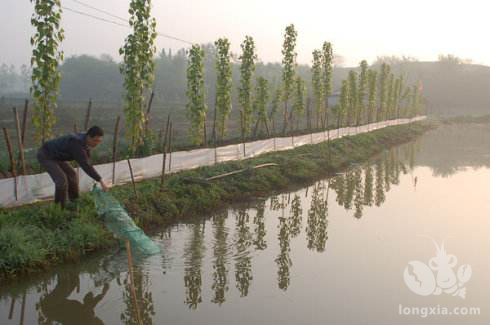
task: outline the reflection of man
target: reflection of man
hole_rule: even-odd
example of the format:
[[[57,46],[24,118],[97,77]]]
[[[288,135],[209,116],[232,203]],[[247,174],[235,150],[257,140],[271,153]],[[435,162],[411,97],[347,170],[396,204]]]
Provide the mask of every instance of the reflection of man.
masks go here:
[[[45,297],[40,303],[43,313],[47,319],[48,324],[54,321],[64,324],[104,324],[95,314],[94,310],[96,306],[105,296],[109,288],[109,284],[105,283],[101,294],[95,295],[91,292],[87,293],[83,299],[83,302],[67,299],[70,295],[79,285],[79,279],[78,274],[66,272],[59,273],[57,278],[58,282],[54,290]]]
[[[103,190],[106,191],[108,187],[92,165],[88,161],[90,154],[90,149],[94,148],[102,142],[104,131],[99,127],[93,126],[85,133],[67,135],[45,142],[38,152],[37,158],[41,166],[48,172],[55,184],[55,202],[64,207],[67,193],[70,200],[74,200],[78,198],[79,194],[78,176],[74,169],[70,166],[69,161],[76,161],[79,165],[91,178],[100,183]]]

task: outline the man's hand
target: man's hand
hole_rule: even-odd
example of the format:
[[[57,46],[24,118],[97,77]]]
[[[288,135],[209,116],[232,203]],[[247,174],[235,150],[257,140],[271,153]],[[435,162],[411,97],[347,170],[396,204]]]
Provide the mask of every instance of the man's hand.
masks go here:
[[[100,183],[101,186],[103,191],[106,192],[110,189],[110,186],[107,185],[104,181],[105,180],[101,180]]]

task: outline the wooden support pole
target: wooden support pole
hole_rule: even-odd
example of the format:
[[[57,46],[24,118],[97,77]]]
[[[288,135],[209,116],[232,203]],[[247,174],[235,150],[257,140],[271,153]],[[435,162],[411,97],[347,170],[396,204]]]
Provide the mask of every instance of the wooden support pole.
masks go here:
[[[128,260],[128,272],[130,280],[130,288],[134,306],[136,312],[137,322],[139,325],[143,325],[143,323],[141,317],[137,298],[136,291],[134,284],[133,265],[132,258],[131,245],[129,240],[125,240],[127,241],[125,243],[127,252]]]
[[[144,127],[145,129],[145,133],[148,129],[149,125],[149,116],[151,111],[153,99],[154,99],[154,90],[152,90],[149,101],[148,100],[147,110],[145,116],[145,123]]]
[[[151,111],[153,99],[154,99],[154,91],[152,90],[149,101],[147,107],[146,116],[148,120],[148,117]]]
[[[135,181],[133,172],[131,163],[129,158],[128,157],[127,161],[130,173],[131,180],[135,197],[137,197],[137,193]]]
[[[167,144],[169,131],[170,125],[170,113],[167,118],[167,122],[165,130],[165,133],[163,141],[163,150],[162,165],[161,180],[160,185],[160,189],[162,192],[165,176],[166,162],[167,150]]]
[[[112,161],[113,164],[112,169],[112,184],[115,185],[116,168],[117,150],[118,144],[119,128],[120,120],[120,116],[118,116],[116,120],[114,132],[113,137],[113,142]]]
[[[26,175],[26,166],[24,154],[24,149],[22,141],[21,129],[18,112],[16,107],[13,107],[14,118],[15,120],[16,131],[18,146],[19,154],[19,158],[21,163],[22,173],[24,175]]]
[[[29,101],[26,99],[25,101],[23,114],[22,123],[22,132],[21,137],[22,143],[24,146],[25,142],[25,134],[27,126],[28,110],[29,105]]]
[[[169,142],[168,146],[169,158],[169,172],[171,172],[172,166],[172,150],[173,132],[173,126],[172,122],[170,122],[169,131]]]
[[[9,134],[7,129],[3,128],[4,135],[9,155],[10,163],[11,167],[11,171],[14,177],[14,191],[15,199],[17,202],[18,198],[17,174],[15,159],[13,154],[12,147]]]

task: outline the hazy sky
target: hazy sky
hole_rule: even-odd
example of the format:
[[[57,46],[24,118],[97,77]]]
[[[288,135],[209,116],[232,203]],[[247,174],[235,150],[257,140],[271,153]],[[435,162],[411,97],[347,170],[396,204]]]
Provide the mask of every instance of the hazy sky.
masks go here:
[[[334,52],[345,57],[345,65],[356,65],[362,58],[371,62],[381,55],[402,55],[415,57],[421,60],[436,60],[439,54],[453,54],[463,58],[471,58],[474,62],[490,65],[490,47],[489,42],[490,20],[488,16],[490,5],[489,1],[413,0],[378,0],[364,1],[360,0],[322,1],[305,0],[299,1],[284,0],[280,1],[252,0],[153,0],[153,14],[156,18],[158,31],[197,43],[213,42],[220,37],[228,37],[232,44],[232,50],[238,54],[244,35],[254,36],[260,60],[267,61],[281,61],[281,51],[284,29],[289,23],[294,23],[299,33],[297,47],[298,63],[310,63],[312,50],[320,47],[325,40],[333,42]],[[66,56],[77,54],[87,54],[98,55],[106,53],[119,60],[117,52],[130,29],[91,19],[65,10],[62,23],[66,38],[62,45]],[[29,0],[0,0],[0,62],[11,63],[18,65],[29,62],[31,48],[29,42],[32,31],[30,20],[33,6]],[[85,3],[126,18],[129,0],[79,0]],[[72,0],[62,0],[63,6],[112,20],[116,20],[84,7]],[[189,45],[158,36],[157,43],[158,52],[163,48],[181,48]]]

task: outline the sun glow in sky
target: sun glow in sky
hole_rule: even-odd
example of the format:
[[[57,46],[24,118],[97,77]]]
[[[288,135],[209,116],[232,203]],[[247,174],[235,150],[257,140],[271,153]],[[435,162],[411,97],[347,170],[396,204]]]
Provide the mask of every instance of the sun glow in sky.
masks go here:
[[[366,59],[371,63],[378,56],[390,55],[414,57],[422,61],[437,60],[438,54],[450,54],[479,63],[490,65],[490,46],[488,40],[490,21],[488,15],[490,4],[486,1],[468,0],[464,1],[418,0],[405,1],[389,0],[360,1],[356,0],[328,1],[305,0],[301,1],[284,0],[280,1],[250,0],[153,0],[153,14],[156,18],[158,31],[193,42],[202,43],[213,42],[220,37],[229,37],[234,53],[239,53],[241,44],[246,34],[255,38],[260,60],[267,62],[279,62],[281,58],[281,49],[285,27],[291,23],[295,24],[298,34],[297,50],[299,63],[311,63],[311,51],[320,47],[325,40],[333,43],[335,53],[344,57],[344,65],[349,66],[357,65],[360,60]],[[117,52],[130,29],[99,21],[65,10],[62,21],[66,38],[62,46],[66,56],[77,54],[99,55],[106,53],[119,60]],[[31,48],[29,42],[32,31],[30,20],[33,5],[28,0],[0,0],[0,62],[11,63],[18,65],[29,62]],[[127,19],[128,0],[79,0]],[[74,0],[62,0],[63,6],[115,21],[115,19],[82,6]],[[157,37],[157,49],[189,47],[187,44],[161,37]]]

